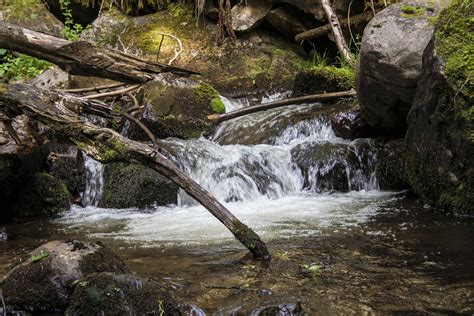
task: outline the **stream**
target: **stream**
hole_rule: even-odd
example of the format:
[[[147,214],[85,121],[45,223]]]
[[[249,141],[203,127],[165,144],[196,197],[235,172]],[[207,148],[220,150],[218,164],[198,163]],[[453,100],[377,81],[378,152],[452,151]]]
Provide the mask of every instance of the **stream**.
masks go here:
[[[474,237],[474,220],[466,218],[455,218],[421,204],[407,192],[380,192],[375,173],[377,152],[374,140],[362,139],[350,141],[336,137],[330,123],[330,116],[345,105],[336,105],[330,109],[318,104],[285,107],[251,115],[223,123],[209,137],[192,140],[167,139],[166,143],[177,164],[218,199],[241,220],[255,230],[267,244],[274,260],[268,265],[250,260],[246,251],[217,219],[183,192],[179,192],[177,205],[154,207],[146,210],[126,209],[104,209],[96,207],[102,193],[104,166],[85,156],[87,183],[83,198],[87,207],[73,206],[58,219],[6,225],[3,229],[8,239],[0,243],[0,275],[32,249],[47,240],[71,238],[100,240],[117,252],[138,275],[159,279],[175,290],[180,297],[196,306],[195,315],[262,315],[267,307],[280,305],[281,315],[297,314],[301,307],[307,315],[388,314],[430,314],[457,315],[474,313],[474,254],[471,243]],[[249,105],[248,99],[224,99],[227,111]],[[266,103],[284,95],[275,95],[265,98]]]

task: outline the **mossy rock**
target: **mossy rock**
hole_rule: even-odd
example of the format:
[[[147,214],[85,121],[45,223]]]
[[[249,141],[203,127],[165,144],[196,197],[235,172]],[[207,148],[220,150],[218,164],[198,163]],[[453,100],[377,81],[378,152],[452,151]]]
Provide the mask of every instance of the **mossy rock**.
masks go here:
[[[23,189],[21,189],[16,198],[16,203],[12,211],[12,217],[19,218],[24,218],[50,216],[57,214],[65,210],[69,207],[70,199],[71,197],[66,185],[60,180],[47,173],[35,173]]]
[[[177,203],[177,199],[178,187],[173,183],[155,171],[142,165],[130,163],[112,163],[105,166],[105,180],[102,197],[99,203],[99,207],[110,208],[124,208],[137,207],[142,209],[154,205],[167,205]]]
[[[166,83],[158,81],[153,82],[144,87],[142,98],[142,103],[145,104],[145,109],[140,119],[151,131],[157,138],[175,137],[184,139],[197,138],[204,134],[208,133],[215,127],[207,118],[207,116],[216,113],[223,113],[225,109],[223,102],[220,100],[218,92],[210,85],[206,83],[197,83],[189,81],[183,84],[172,79],[172,83]],[[132,138],[139,140],[149,140],[144,132],[138,127],[132,125],[128,135]]]
[[[424,200],[436,206],[459,215],[473,215],[474,195],[474,125],[474,22],[474,7],[465,1],[456,1],[440,13],[435,26],[435,33],[424,53],[423,60],[423,68],[418,89],[408,119],[408,129],[406,137],[407,154],[405,167],[407,180],[414,192],[421,196]]]
[[[404,141],[400,139],[401,140],[394,140],[381,144],[381,147],[378,153],[377,165],[375,170],[377,179],[378,179],[381,190],[402,190],[409,189],[405,176],[404,170],[405,164],[405,148]]]
[[[64,27],[61,21],[58,20],[53,14],[49,12],[42,0],[4,0],[0,2],[0,10],[6,22],[11,23],[40,32],[57,36],[61,36],[61,32]]]
[[[175,298],[161,285],[155,281],[142,279],[126,274],[116,275],[109,273],[93,273],[77,282],[66,315],[99,315],[104,312],[108,315],[182,315],[181,309],[185,306]]]
[[[298,96],[331,92],[345,91],[354,88],[355,76],[354,71],[349,68],[339,68],[332,66],[324,66],[320,67],[313,67],[308,70],[301,71],[296,75],[293,86],[293,95]]]
[[[42,245],[30,253],[29,259],[12,270],[2,285],[3,296],[8,310],[18,310],[33,313],[60,313],[66,310],[76,281],[91,273],[102,272],[125,273],[130,272],[122,260],[101,244],[80,242],[76,240],[69,240],[64,242],[58,241],[52,241]]]

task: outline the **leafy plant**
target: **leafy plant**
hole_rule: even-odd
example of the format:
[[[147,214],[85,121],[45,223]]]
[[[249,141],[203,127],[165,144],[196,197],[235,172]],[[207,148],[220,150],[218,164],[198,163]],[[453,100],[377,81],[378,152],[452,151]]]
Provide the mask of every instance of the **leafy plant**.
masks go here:
[[[4,60],[0,65],[0,78],[5,79],[9,81],[13,81],[31,78],[36,76],[42,73],[47,69],[51,67],[50,63],[30,56],[24,55],[19,55],[17,58],[3,49],[0,49],[0,59]]]
[[[71,7],[70,9],[71,1],[69,0],[59,0],[59,2],[63,16],[65,20],[64,23],[64,27],[61,34],[71,41],[75,41],[79,40],[80,36],[88,27],[84,28],[81,24],[74,22]]]

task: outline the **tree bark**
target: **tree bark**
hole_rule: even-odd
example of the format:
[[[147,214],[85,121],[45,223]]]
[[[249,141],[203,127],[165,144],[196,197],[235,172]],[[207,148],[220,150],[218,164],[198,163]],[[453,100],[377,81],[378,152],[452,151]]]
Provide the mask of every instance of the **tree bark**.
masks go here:
[[[295,36],[295,42],[299,42],[312,39],[317,38],[321,36],[326,35],[332,31],[331,24],[326,24],[326,25],[313,29],[300,33]],[[353,25],[357,25],[361,23],[369,22],[374,15],[372,11],[366,11],[366,12],[350,17],[350,20],[343,19],[340,26],[345,28],[349,27],[349,22],[351,26]]]
[[[129,83],[143,83],[153,79],[158,74],[164,72],[171,72],[183,75],[197,74],[195,72],[180,68],[142,59],[136,56],[130,55],[114,49],[99,47],[91,43],[84,41],[72,42],[64,39],[41,33],[3,22],[0,22],[0,48],[3,48],[25,54],[45,60],[55,64],[68,73],[76,75],[101,77]]]
[[[343,58],[354,68],[354,62],[350,51],[347,45],[344,37],[342,31],[337,15],[334,12],[331,6],[330,0],[321,0],[321,4],[324,10],[330,26],[333,33],[336,45],[340,53],[342,58]]]
[[[112,116],[113,110],[102,103],[95,101],[81,99],[69,95],[50,92],[25,84],[13,84],[11,85],[0,85],[0,111],[10,118],[24,113],[30,117],[39,121],[61,135],[65,135],[82,150],[95,159],[105,163],[116,161],[137,161],[144,165],[157,171],[172,181],[200,203],[213,215],[226,226],[241,243],[258,259],[270,259],[270,255],[265,245],[254,231],[241,222],[215,198],[164,156],[158,149],[122,136],[113,130],[98,127],[81,119],[78,113],[100,113],[105,116]]]
[[[354,90],[321,94],[286,99],[278,101],[266,103],[245,107],[228,113],[220,114],[215,114],[207,116],[209,120],[215,123],[219,123],[253,113],[290,105],[294,105],[315,102],[332,100],[337,99],[343,97],[349,97],[356,96],[356,93]]]

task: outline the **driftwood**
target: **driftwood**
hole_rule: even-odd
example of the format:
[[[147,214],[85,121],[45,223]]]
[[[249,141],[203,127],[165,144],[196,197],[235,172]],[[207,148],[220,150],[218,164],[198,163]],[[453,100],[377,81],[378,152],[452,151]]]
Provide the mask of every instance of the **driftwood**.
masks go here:
[[[115,115],[112,109],[103,103],[79,98],[69,95],[50,92],[25,84],[14,84],[10,85],[0,85],[0,111],[10,118],[20,114],[24,114],[46,125],[58,134],[66,136],[82,150],[95,159],[105,163],[116,161],[137,161],[143,165],[155,170],[172,181],[200,203],[213,215],[226,226],[241,243],[258,259],[270,259],[269,253],[265,245],[254,231],[241,222],[216,199],[169,160],[156,148],[127,138],[110,129],[98,127],[83,120],[78,114],[83,113],[99,113],[103,116],[108,117]]]
[[[319,94],[300,97],[286,99],[278,101],[254,105],[246,107],[230,112],[222,114],[213,114],[206,117],[211,121],[215,123],[219,123],[253,113],[290,105],[294,105],[315,102],[332,100],[337,99],[343,97],[351,97],[356,96],[356,92],[353,89],[348,91],[338,92]]]
[[[326,24],[326,25],[313,29],[300,33],[295,36],[295,42],[299,42],[316,38],[329,34],[332,30],[330,24]],[[357,15],[352,16],[348,19],[341,20],[340,26],[346,28],[350,25],[357,25],[361,23],[365,23],[370,21],[375,14],[371,11],[367,11]]]
[[[35,57],[48,61],[57,65],[62,69],[71,74],[77,75],[101,77],[123,82],[136,83],[143,83],[152,79],[158,74],[164,72],[171,72],[183,75],[195,74],[195,72],[188,70],[155,62],[142,59],[136,56],[124,53],[120,51],[108,48],[99,47],[86,41],[82,41],[72,42],[64,39],[41,33],[3,22],[0,22],[0,48],[3,48]]]
[[[321,0],[321,4],[325,12],[327,19],[332,31],[336,45],[341,55],[341,57],[345,59],[347,63],[354,67],[354,63],[353,58],[343,35],[339,20],[337,16],[334,12],[331,6],[330,0]]]

